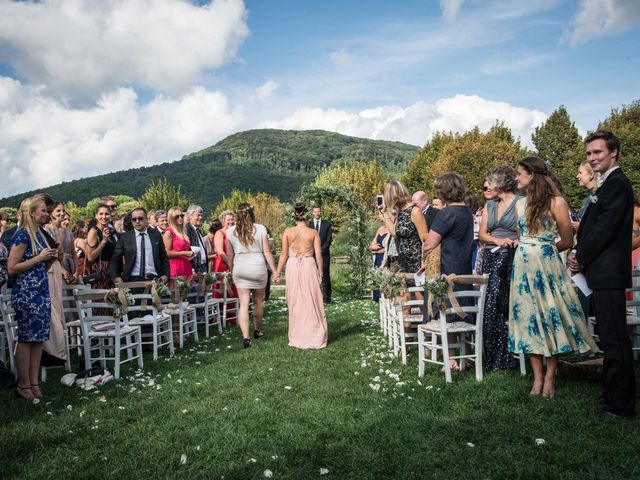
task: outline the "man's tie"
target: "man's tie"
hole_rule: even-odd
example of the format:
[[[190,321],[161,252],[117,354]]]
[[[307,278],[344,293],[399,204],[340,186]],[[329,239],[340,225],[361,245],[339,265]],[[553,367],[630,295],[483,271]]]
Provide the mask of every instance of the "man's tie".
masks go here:
[[[146,254],[145,233],[141,231],[140,236],[141,241],[140,254],[140,275],[143,279],[144,278],[146,273],[145,270],[146,258]]]
[[[316,220],[315,223],[315,228],[319,233],[319,230],[320,222]]]

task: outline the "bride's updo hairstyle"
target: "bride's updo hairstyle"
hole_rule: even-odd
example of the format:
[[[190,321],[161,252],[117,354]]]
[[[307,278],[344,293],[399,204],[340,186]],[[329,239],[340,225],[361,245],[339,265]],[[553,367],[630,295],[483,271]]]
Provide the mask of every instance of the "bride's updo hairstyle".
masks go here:
[[[304,203],[302,202],[297,202],[294,206],[294,212],[293,216],[296,221],[306,221],[307,219],[307,215],[308,211]]]

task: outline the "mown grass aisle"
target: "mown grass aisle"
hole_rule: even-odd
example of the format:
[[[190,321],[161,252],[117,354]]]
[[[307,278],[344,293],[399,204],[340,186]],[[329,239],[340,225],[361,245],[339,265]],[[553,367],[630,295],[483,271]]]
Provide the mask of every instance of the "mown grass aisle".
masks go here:
[[[320,351],[298,351],[287,347],[287,315],[283,299],[273,299],[267,307],[266,338],[255,343],[255,348],[243,351],[240,335],[233,329],[197,344],[190,343],[172,359],[146,360],[144,372],[125,370],[123,379],[89,392],[62,387],[54,370],[43,387],[46,399],[37,406],[13,399],[13,392],[0,393],[0,478],[263,478],[268,469],[274,478],[565,478],[640,478],[638,420],[602,423],[593,419],[600,387],[594,382],[558,379],[558,396],[552,401],[527,397],[530,378],[521,378],[517,372],[488,373],[483,383],[477,384],[472,372],[455,375],[453,385],[444,385],[443,376],[434,366],[419,381],[414,357],[405,368],[387,353],[386,342],[377,327],[377,306],[369,301],[339,299],[327,309],[330,333],[328,349]]]

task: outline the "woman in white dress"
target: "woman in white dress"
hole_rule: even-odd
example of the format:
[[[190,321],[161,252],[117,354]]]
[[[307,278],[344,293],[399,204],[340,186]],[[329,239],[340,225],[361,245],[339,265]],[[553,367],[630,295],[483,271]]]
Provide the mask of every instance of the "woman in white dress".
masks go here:
[[[263,317],[263,305],[265,289],[267,281],[267,263],[272,272],[276,270],[273,258],[269,247],[267,230],[262,224],[256,224],[253,209],[248,203],[239,204],[236,214],[236,225],[231,227],[227,231],[227,254],[230,258],[233,280],[238,290],[239,304],[238,320],[243,336],[243,345],[245,349],[251,346],[249,331],[249,305],[251,296],[253,293],[254,312],[254,331],[253,335],[255,339],[262,338],[264,334],[261,329]]]

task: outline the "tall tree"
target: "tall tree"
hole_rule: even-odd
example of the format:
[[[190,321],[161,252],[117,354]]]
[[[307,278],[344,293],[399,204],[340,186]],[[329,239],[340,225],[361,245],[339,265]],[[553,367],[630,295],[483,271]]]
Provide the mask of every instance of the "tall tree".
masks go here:
[[[430,140],[410,159],[404,174],[401,179],[411,193],[420,190],[431,191],[433,179],[429,173],[432,165],[437,161],[445,146],[451,142],[456,137],[450,132],[435,132]]]
[[[583,198],[587,193],[577,182],[575,178],[580,164],[585,158],[585,150],[582,142],[582,138],[564,106],[560,106],[553,112],[543,124],[536,128],[532,136],[532,140],[536,148],[538,156],[546,162],[551,172],[555,174],[562,185],[567,200],[574,209],[579,207]]]
[[[148,210],[167,210],[172,207],[176,206],[186,210],[189,204],[189,199],[181,191],[181,186],[176,187],[169,183],[166,178],[155,181],[152,180],[149,186],[140,199],[141,204]]]

